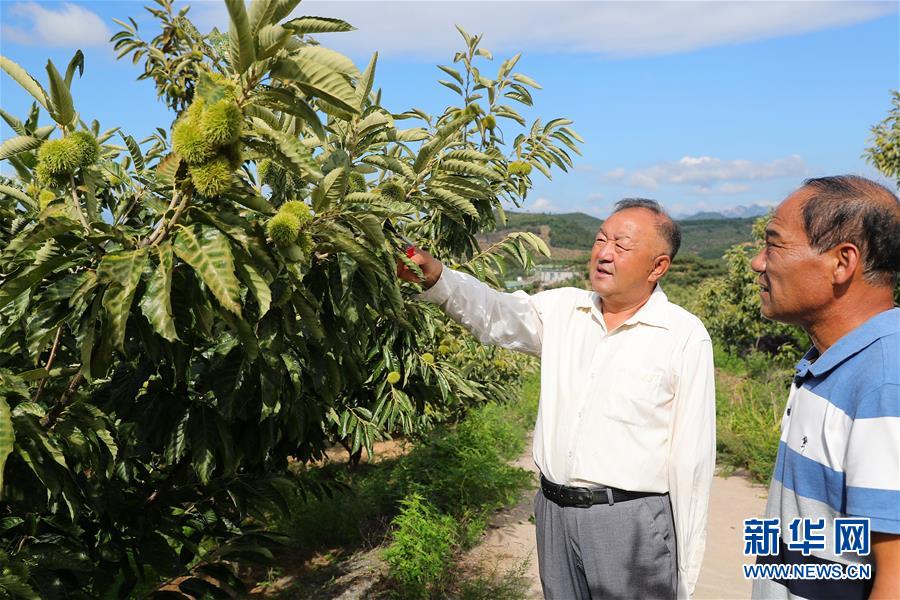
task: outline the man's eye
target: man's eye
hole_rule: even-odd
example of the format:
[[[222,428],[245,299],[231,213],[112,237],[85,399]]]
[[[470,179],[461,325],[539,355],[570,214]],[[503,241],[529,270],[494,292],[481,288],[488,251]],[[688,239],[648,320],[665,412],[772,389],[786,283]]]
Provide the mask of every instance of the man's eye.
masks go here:
[[[628,251],[630,249],[620,244],[617,244],[616,246],[618,250],[624,251]]]

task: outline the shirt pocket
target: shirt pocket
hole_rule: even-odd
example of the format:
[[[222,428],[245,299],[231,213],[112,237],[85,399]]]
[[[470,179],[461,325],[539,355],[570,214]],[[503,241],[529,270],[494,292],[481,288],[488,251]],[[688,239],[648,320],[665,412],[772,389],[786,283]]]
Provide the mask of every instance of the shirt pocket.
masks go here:
[[[667,401],[662,392],[663,373],[656,370],[618,369],[612,383],[601,404],[601,411],[605,417],[623,423],[642,426],[654,424],[658,420],[659,408]]]

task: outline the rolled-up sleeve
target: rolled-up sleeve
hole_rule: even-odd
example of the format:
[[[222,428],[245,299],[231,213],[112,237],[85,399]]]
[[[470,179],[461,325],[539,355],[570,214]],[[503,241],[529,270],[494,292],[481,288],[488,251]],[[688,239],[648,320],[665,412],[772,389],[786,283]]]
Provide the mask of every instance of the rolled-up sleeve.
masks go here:
[[[494,345],[539,356],[541,352],[543,328],[539,302],[524,292],[507,293],[498,291],[470,275],[444,268],[438,281],[428,290],[419,295],[419,299],[436,304],[451,318],[462,325],[481,343]]]
[[[707,532],[708,504],[715,464],[715,394],[712,344],[703,330],[701,335],[691,335],[683,353],[678,386],[674,400],[668,461],[668,481],[676,529],[678,568],[678,599],[690,598],[698,578],[705,548]]]

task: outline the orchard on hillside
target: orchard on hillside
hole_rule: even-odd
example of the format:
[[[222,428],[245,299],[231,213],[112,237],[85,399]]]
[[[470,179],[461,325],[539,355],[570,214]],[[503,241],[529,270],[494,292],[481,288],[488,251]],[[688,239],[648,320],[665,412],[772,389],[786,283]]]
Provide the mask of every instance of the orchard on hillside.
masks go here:
[[[62,73],[48,60],[44,84],[4,56],[0,67],[36,101],[28,116],[0,115],[16,133],[0,150],[17,176],[0,184],[0,591],[8,597],[122,597],[173,579],[181,591],[196,596],[241,590],[232,561],[265,560],[273,536],[258,525],[303,490],[289,468],[289,461],[309,461],[337,441],[355,456],[388,434],[410,434],[464,413],[467,407],[508,396],[516,362],[468,341],[433,308],[411,301],[417,286],[399,283],[394,272],[409,239],[455,267],[497,284],[505,258],[528,264],[531,252],[548,252],[538,237],[519,233],[483,251],[474,236],[503,218],[503,200],[520,206],[532,185],[532,173],[568,168],[580,139],[565,118],[527,123],[515,106],[531,105],[536,82],[515,70],[517,55],[487,74],[492,57],[477,37],[461,31],[464,47],[442,71],[458,101],[435,116],[415,108],[396,113],[383,106],[375,80],[377,55],[361,70],[344,56],[317,43],[311,36],[352,30],[340,19],[291,16],[299,0],[226,0],[230,31],[201,34],[172,0],[158,0],[149,9],[160,25],[156,36],[145,42],[132,19],[112,39],[120,58],[131,57],[176,115],[147,140],[136,140],[121,128],[83,120],[69,88],[86,67],[80,50]]]

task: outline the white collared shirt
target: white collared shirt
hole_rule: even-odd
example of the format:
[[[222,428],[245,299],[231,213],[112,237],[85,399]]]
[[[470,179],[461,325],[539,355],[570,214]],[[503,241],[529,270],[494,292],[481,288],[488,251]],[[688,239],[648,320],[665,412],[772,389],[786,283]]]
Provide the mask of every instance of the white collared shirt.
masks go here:
[[[546,478],[564,485],[604,485],[631,491],[669,492],[673,508],[678,552],[679,598],[690,596],[697,580],[705,546],[708,500],[715,465],[715,394],[711,339],[699,318],[669,302],[659,285],[638,312],[611,332],[606,329],[597,293],[574,288],[560,288],[535,294],[498,292],[472,276],[444,268],[439,281],[419,298],[439,305],[449,316],[463,325],[482,343],[493,344],[541,357],[541,396],[534,438],[534,461]]]

